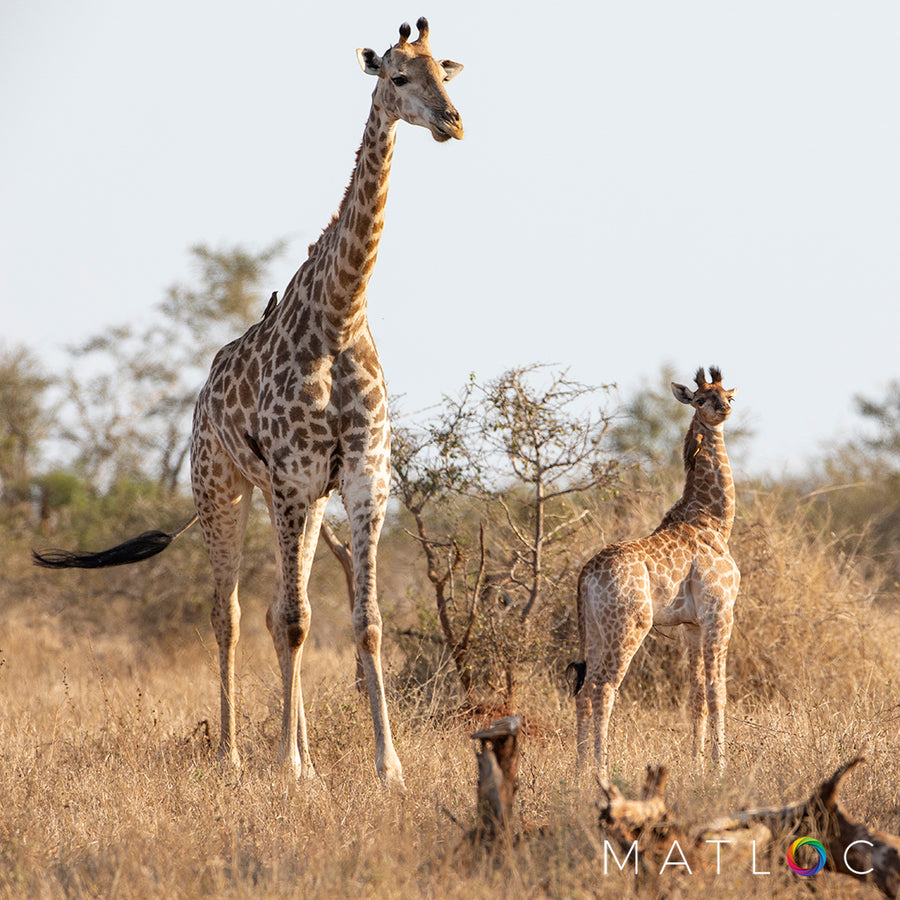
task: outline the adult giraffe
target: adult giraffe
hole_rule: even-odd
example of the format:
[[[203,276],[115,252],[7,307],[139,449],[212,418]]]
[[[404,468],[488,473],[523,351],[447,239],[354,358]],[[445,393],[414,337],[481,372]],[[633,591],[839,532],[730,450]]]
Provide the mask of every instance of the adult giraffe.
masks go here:
[[[734,519],[735,497],[733,478],[724,443],[723,426],[729,416],[735,390],[725,390],[720,370],[711,367],[709,383],[702,368],[696,373],[696,392],[673,382],[672,391],[677,400],[695,409],[684,443],[685,488],[681,497],[664,516],[659,526],[647,537],[607,545],[584,566],[578,580],[577,613],[581,660],[569,666],[575,673],[578,758],[582,764],[587,754],[593,712],[595,762],[603,778],[608,774],[608,727],[618,689],[638,648],[653,625],[685,627],[689,658],[689,705],[692,714],[694,758],[702,756],[709,714],[713,717],[713,760],[724,767],[724,713],[726,701],[726,658],[733,622],[733,610],[741,575],[727,547]]]
[[[220,760],[241,765],[236,742],[234,699],[235,650],[239,634],[238,573],[253,487],[263,492],[275,530],[278,577],[274,599],[267,612],[267,623],[277,652],[283,680],[283,712],[280,759],[295,776],[312,777],[300,680],[301,653],[311,623],[307,585],[327,498],[337,487],[349,517],[355,581],[354,633],[367,684],[374,727],[376,769],[383,782],[402,784],[402,768],[391,739],[380,659],[382,624],[376,593],[376,548],[384,519],[390,480],[390,432],[384,376],[366,319],[366,292],[382,231],[397,121],[428,127],[437,142],[464,136],[461,121],[443,86],[463,69],[459,63],[432,58],[427,19],[419,18],[417,40],[409,42],[410,25],[401,25],[399,41],[381,56],[369,48],[356,51],[362,69],[377,80],[355,168],[339,209],[289,284],[281,301],[241,337],[218,352],[195,407],[191,448],[191,481],[198,518],[212,565],[215,589],[211,618],[219,648],[221,684]],[[34,555],[37,563],[52,567],[95,567],[132,562],[163,550],[184,528],[171,533],[151,532],[101,553],[54,551]]]

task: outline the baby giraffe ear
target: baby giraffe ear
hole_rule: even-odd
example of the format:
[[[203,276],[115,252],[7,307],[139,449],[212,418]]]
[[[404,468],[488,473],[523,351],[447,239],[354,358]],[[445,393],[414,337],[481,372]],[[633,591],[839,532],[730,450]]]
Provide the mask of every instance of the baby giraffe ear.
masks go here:
[[[381,71],[382,60],[375,51],[369,48],[358,48],[356,52],[361,68],[367,74],[372,75],[376,75]]]
[[[450,81],[454,78],[463,70],[464,66],[459,63],[449,59],[442,59],[439,63],[445,73],[443,81],[446,83]]]
[[[671,385],[672,393],[678,401],[684,404],[690,404],[695,396],[686,386],[672,382]]]

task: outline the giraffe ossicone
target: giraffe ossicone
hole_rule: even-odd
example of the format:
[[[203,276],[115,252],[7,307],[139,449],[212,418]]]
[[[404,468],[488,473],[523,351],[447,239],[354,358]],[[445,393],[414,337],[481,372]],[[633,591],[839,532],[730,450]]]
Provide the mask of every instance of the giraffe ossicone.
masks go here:
[[[608,738],[610,719],[616,696],[633,657],[653,625],[683,626],[688,649],[689,695],[695,760],[702,758],[708,721],[712,717],[712,754],[720,769],[725,766],[724,717],[726,698],[726,657],[741,574],[727,547],[735,515],[734,483],[722,433],[736,391],[724,389],[720,370],[711,367],[709,383],[703,368],[696,373],[696,390],[672,383],[674,397],[695,409],[684,443],[685,490],[650,536],[609,544],[584,565],[578,578],[577,607],[580,659],[569,667],[575,674],[578,761],[581,766],[587,758],[593,717],[595,763],[603,778],[609,774]]]
[[[211,618],[219,649],[221,700],[220,761],[240,766],[235,720],[235,651],[239,635],[238,575],[252,491],[257,487],[265,498],[276,534],[277,585],[266,617],[282,674],[283,704],[280,760],[298,778],[314,776],[307,735],[300,676],[302,649],[310,627],[311,609],[306,589],[327,501],[333,490],[339,490],[350,522],[355,598],[352,620],[359,657],[364,671],[374,727],[376,770],[383,781],[403,787],[402,768],[392,741],[381,666],[382,621],[376,595],[376,549],[384,519],[390,484],[390,433],[384,377],[368,325],[366,293],[381,236],[397,122],[402,121],[428,128],[437,142],[463,138],[461,119],[444,86],[463,69],[459,63],[432,58],[427,20],[419,18],[417,40],[409,42],[410,26],[400,26],[400,40],[381,56],[367,48],[356,51],[363,70],[377,79],[354,171],[337,213],[316,241],[277,304],[274,294],[261,320],[216,355],[194,411],[191,447],[191,482],[196,509],[211,562],[215,587]],[[173,533],[151,532],[102,553],[55,551],[35,555],[36,563],[52,567],[95,567],[133,562],[163,550],[183,529]]]

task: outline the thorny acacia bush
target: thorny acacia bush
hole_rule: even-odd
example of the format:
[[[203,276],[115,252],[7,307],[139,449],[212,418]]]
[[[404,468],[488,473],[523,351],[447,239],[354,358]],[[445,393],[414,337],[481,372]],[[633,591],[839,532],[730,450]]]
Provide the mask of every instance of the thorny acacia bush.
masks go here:
[[[418,636],[432,643],[432,665],[441,653],[452,662],[465,705],[509,711],[518,704],[519,682],[541,683],[534,674],[559,665],[559,647],[570,627],[570,596],[574,570],[570,541],[587,514],[583,498],[610,491],[616,480],[617,465],[603,441],[611,420],[597,402],[608,391],[570,380],[566,373],[534,366],[512,369],[483,384],[471,378],[457,397],[445,397],[435,418],[424,424],[394,427],[392,459],[394,490],[409,530],[419,543],[428,581],[416,604],[420,614]],[[417,654],[414,669],[420,670],[429,657]]]

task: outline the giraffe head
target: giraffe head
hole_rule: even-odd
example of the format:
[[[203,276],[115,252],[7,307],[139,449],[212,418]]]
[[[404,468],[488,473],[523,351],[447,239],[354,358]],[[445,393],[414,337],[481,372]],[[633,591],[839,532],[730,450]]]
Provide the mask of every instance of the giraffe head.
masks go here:
[[[736,389],[727,390],[723,388],[721,371],[715,367],[710,368],[711,382],[707,382],[705,370],[701,366],[694,377],[698,388],[693,391],[683,385],[672,382],[671,386],[674,396],[682,403],[692,406],[695,411],[695,416],[704,424],[711,427],[721,425],[729,416]]]
[[[410,27],[406,22],[400,26],[400,40],[381,56],[368,48],[357,49],[357,55],[363,71],[378,78],[374,100],[382,105],[389,114],[410,123],[428,128],[435,140],[443,142],[453,138],[462,139],[463,129],[459,114],[449,98],[444,86],[463,69],[462,65],[449,59],[435,60],[432,56],[428,37],[429,29],[427,20],[423,17],[417,21],[418,38],[409,43]]]

